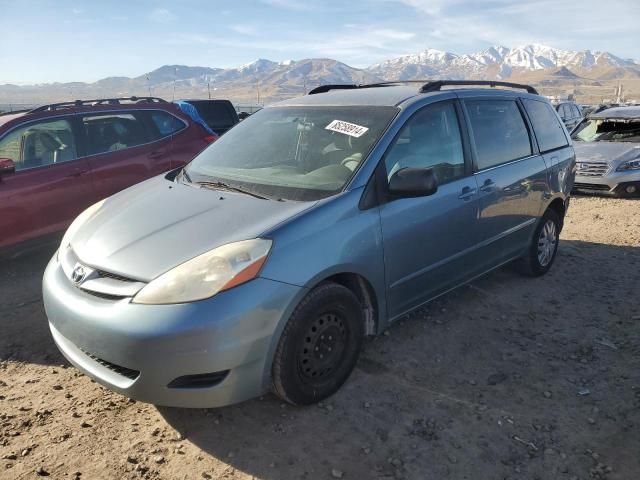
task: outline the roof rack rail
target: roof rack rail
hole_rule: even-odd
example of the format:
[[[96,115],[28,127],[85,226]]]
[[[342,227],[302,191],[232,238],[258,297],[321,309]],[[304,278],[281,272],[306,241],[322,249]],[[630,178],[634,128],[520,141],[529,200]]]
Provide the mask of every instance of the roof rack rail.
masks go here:
[[[65,108],[98,105],[119,105],[123,101],[127,101],[136,103],[138,102],[161,103],[167,103],[167,101],[158,97],[145,96],[141,97],[135,96],[125,97],[108,98],[84,100],[77,100],[44,105],[29,111],[31,113],[53,110],[60,108]]]
[[[308,92],[308,95],[323,93],[333,90],[350,89],[385,87],[403,84],[404,83],[419,83],[423,84],[429,82],[428,80],[400,80],[396,81],[388,81],[369,84],[332,84],[322,85],[315,88]]]
[[[369,84],[334,84],[322,85],[309,91],[308,95],[323,93],[333,90],[371,88],[392,86],[409,83],[418,83],[422,85],[419,91],[422,93],[432,92],[441,90],[443,86],[476,86],[487,85],[492,87],[506,87],[526,90],[529,93],[538,95],[538,91],[533,87],[528,85],[499,81],[471,80],[397,80],[395,81],[388,81]]]
[[[472,86],[476,85],[480,86],[485,85],[494,88],[498,86],[525,90],[529,93],[538,95],[537,90],[532,86],[510,82],[478,80],[438,80],[436,81],[430,81],[422,86],[419,91],[422,93],[432,92],[441,90],[443,86]]]
[[[12,110],[4,111],[0,111],[0,116],[10,115],[14,114],[30,112],[32,110],[30,109],[21,109],[17,110]]]
[[[326,85],[322,85],[314,88],[308,92],[308,95],[312,95],[321,93],[325,93],[331,90],[348,89],[353,89],[362,88],[362,85],[352,84],[328,84]]]

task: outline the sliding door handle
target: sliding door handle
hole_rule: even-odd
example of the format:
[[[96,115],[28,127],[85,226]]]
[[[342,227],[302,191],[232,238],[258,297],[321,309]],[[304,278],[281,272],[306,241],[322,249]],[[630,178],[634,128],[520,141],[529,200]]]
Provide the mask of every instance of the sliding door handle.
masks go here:
[[[494,187],[495,186],[495,182],[490,179],[487,179],[480,188],[479,190],[482,192],[490,192]]]
[[[463,188],[461,193],[458,197],[459,199],[464,200],[466,201],[470,199],[476,194],[477,190],[468,186]]]

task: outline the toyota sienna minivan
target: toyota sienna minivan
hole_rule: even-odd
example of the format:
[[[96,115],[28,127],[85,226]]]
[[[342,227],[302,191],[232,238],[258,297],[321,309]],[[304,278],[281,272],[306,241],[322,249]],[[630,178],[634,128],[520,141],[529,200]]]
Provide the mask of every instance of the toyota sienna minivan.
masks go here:
[[[160,405],[191,407],[214,407],[239,402],[270,390],[292,404],[310,404],[331,395],[346,381],[354,367],[365,336],[377,334],[415,308],[499,266],[515,261],[522,272],[535,276],[546,274],[554,260],[575,173],[575,158],[569,135],[551,104],[528,86],[495,82],[474,82],[499,88],[472,88],[471,82],[438,81],[416,87],[394,84],[322,86],[305,96],[268,106],[237,125],[184,167],[141,183],[89,207],[70,226],[43,277],[44,300],[53,338],[69,361],[96,381],[128,397]]]

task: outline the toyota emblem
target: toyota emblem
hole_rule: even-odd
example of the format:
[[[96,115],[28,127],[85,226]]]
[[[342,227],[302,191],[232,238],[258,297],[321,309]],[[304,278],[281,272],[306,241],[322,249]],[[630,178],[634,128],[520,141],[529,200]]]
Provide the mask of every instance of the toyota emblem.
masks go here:
[[[76,284],[80,284],[84,279],[86,275],[86,273],[85,268],[81,265],[77,264],[71,274],[71,280]]]

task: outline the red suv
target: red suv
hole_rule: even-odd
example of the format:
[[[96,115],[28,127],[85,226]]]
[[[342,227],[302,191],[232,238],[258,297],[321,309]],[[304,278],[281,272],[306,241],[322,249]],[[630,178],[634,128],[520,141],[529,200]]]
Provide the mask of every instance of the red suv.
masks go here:
[[[0,115],[0,248],[11,246],[60,232],[84,209],[98,201],[145,179],[183,165],[192,159],[217,137],[211,135],[173,104],[154,97],[129,97],[125,98],[68,102],[43,106],[30,111]]]

